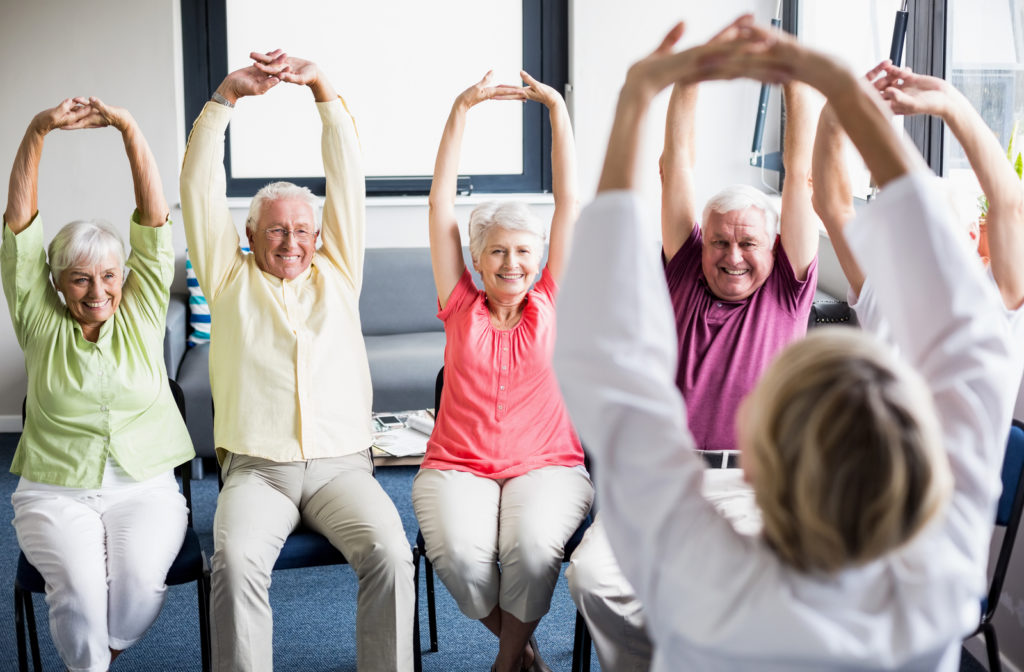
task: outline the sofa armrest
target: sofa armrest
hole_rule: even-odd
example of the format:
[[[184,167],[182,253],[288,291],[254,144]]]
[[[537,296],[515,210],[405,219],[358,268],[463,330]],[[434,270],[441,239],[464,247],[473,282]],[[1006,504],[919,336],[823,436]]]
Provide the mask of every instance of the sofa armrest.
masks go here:
[[[165,325],[164,358],[168,376],[173,379],[177,377],[177,371],[186,349],[186,342],[188,325],[187,320],[187,296],[183,294],[172,293],[169,301]]]

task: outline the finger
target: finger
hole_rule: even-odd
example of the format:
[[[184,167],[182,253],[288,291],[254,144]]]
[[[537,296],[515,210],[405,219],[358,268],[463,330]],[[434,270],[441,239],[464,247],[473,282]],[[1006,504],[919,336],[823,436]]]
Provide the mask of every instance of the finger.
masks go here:
[[[662,55],[670,53],[675,45],[683,35],[685,29],[685,25],[682,21],[675,24],[651,55]]]
[[[538,81],[534,78],[527,72],[524,70],[520,70],[520,75],[523,81],[527,83],[530,87],[538,85]]]
[[[491,80],[493,76],[493,69],[487,71],[483,77],[481,78],[477,84],[479,86],[487,86]]]
[[[249,57],[253,60],[259,63],[269,64],[275,60],[287,57],[284,51],[280,49],[276,49],[270,52],[264,53],[254,51],[249,53]]]
[[[707,43],[714,43],[720,41],[729,40],[735,38],[741,28],[747,27],[753,24],[753,15],[748,13],[740,16],[717,33]]]
[[[878,64],[866,73],[865,78],[870,82],[875,82],[878,77],[887,71],[887,67],[891,66],[892,62],[888,59],[885,59]]]
[[[274,75],[287,71],[289,69],[287,64],[283,61],[277,62],[273,61],[269,63],[264,63],[257,61],[253,63],[255,68],[265,74]]]

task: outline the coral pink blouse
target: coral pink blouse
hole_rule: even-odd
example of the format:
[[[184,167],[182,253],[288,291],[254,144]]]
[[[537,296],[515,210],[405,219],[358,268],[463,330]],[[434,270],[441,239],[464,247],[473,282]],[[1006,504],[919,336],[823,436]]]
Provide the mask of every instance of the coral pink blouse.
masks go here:
[[[494,479],[512,478],[544,466],[575,466],[583,464],[583,450],[571,423],[550,363],[555,340],[555,282],[546,269],[528,295],[520,322],[511,330],[499,330],[491,325],[485,293],[477,288],[467,268],[438,316],[445,324],[446,338],[444,384],[437,421],[427,445],[423,468],[459,470]]]

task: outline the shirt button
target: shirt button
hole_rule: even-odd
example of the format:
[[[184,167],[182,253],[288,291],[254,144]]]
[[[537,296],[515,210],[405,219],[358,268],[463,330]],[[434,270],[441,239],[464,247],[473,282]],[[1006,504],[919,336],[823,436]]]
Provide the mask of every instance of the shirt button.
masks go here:
[[[508,348],[506,347],[504,347],[502,348],[503,352],[507,352],[508,350]]]
[[[107,405],[102,405],[100,408],[101,411],[106,412],[109,410]]]
[[[500,390],[504,390],[505,388],[505,386],[504,385],[500,385]]]
[[[502,371],[507,370],[507,366],[506,365],[502,365],[501,368]]]
[[[499,404],[498,407],[499,410],[503,410],[503,405]]]

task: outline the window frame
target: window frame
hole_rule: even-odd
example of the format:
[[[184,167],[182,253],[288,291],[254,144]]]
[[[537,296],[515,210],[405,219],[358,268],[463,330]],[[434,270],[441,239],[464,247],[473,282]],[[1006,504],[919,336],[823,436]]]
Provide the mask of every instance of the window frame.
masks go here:
[[[227,21],[225,0],[181,0],[185,125],[186,135],[212,93],[227,74]],[[568,28],[569,18],[568,0],[522,0],[523,32],[523,68],[565,95],[568,78],[569,48]],[[522,170],[519,174],[480,174],[459,176],[457,190],[460,195],[475,193],[548,193],[552,190],[550,121],[542,105],[523,105]],[[236,178],[231,175],[230,126],[226,138],[225,164],[228,197],[249,197],[269,181],[284,180],[310,188],[316,195],[324,196],[326,178],[294,177],[273,174],[258,178]],[[432,175],[419,175],[404,177],[366,177],[367,196],[425,195],[429,193]]]

